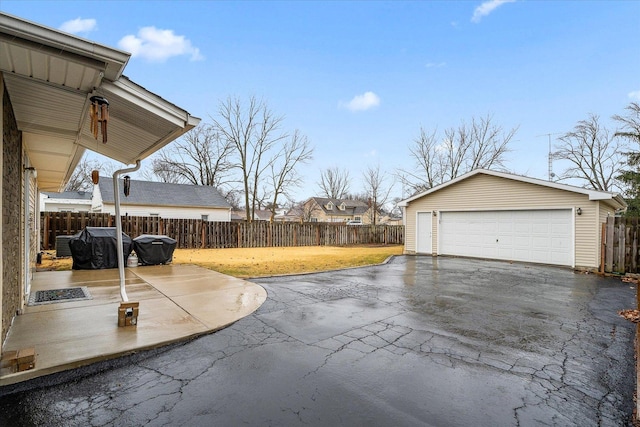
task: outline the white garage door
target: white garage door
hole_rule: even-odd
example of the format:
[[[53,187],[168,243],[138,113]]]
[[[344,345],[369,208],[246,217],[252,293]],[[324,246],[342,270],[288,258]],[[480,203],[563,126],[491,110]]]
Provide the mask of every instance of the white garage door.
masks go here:
[[[573,266],[573,226],[571,210],[532,210],[526,211],[446,212],[440,214],[440,254],[551,264]]]

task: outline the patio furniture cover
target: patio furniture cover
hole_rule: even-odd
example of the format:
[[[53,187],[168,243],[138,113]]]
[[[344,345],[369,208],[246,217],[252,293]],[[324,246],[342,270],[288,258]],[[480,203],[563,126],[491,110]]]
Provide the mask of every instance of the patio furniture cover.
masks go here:
[[[166,264],[171,262],[174,250],[176,246],[176,240],[165,235],[141,235],[133,239],[133,245],[136,255],[137,253],[139,265],[151,265]]]
[[[72,269],[98,269],[117,268],[117,235],[115,227],[85,227],[85,229],[75,235],[69,240],[69,244],[73,261]],[[122,232],[123,256],[123,265],[126,265],[127,259],[131,252],[133,247],[131,238]]]

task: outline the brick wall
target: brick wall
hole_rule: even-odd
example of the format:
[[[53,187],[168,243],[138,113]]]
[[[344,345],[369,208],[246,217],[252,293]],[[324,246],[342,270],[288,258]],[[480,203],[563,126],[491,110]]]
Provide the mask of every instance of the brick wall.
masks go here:
[[[3,92],[3,128],[2,201],[2,254],[3,260],[2,267],[2,327],[0,342],[4,341],[13,318],[20,306],[20,299],[22,254],[20,241],[22,196],[22,149],[21,136],[17,126],[10,99],[5,88]]]

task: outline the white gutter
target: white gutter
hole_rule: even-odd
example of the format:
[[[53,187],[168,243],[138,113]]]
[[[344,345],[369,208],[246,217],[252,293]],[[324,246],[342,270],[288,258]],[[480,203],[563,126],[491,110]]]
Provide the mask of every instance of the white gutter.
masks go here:
[[[118,170],[113,173],[114,196],[115,206],[116,225],[117,243],[117,253],[120,284],[120,293],[123,302],[128,302],[125,286],[124,267],[123,259],[124,255],[122,237],[122,226],[120,212],[120,206],[119,185],[118,176],[122,173],[132,172],[137,171],[140,167],[140,160],[136,160],[136,166],[132,168],[127,168]]]

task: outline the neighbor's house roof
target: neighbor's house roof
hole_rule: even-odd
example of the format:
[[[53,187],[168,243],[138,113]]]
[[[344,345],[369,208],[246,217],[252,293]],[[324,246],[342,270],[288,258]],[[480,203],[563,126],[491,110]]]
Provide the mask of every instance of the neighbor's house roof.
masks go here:
[[[271,211],[267,210],[255,210],[253,217],[254,220],[270,221],[271,217]],[[235,221],[246,221],[246,212],[243,208],[238,210],[232,210],[231,219]]]
[[[87,148],[124,164],[132,164],[143,159],[199,124],[200,119],[192,116],[186,111],[165,100],[122,75],[131,55],[127,53],[10,15],[0,12],[0,70],[13,107],[18,128],[22,132],[23,140],[30,162],[28,166],[36,168],[39,190],[57,191],[63,189]],[[91,133],[89,115],[90,97],[95,95],[105,97],[109,102],[108,141],[104,145],[100,134],[97,141]]]
[[[92,193],[87,191],[66,191],[64,192],[42,192],[42,194],[46,196],[50,199],[85,200],[91,201]]]
[[[312,197],[311,200],[315,201],[322,209],[326,215],[335,216],[347,216],[365,214],[369,209],[368,203],[356,200],[351,200],[327,198],[316,197]],[[325,207],[331,202],[334,206],[334,210],[330,210]],[[345,211],[337,208],[344,203],[345,207]]]
[[[133,205],[187,207],[212,208],[220,208],[231,209],[231,206],[215,187],[207,186],[134,180],[130,180],[130,194],[126,198],[123,194],[123,180],[119,179],[119,186],[121,193],[120,200],[122,204]],[[114,204],[114,197],[113,178],[100,177],[98,186],[103,203]]]
[[[444,189],[459,182],[479,174],[483,174],[542,186],[550,188],[562,190],[585,195],[589,197],[589,200],[598,201],[609,201],[611,205],[618,209],[625,209],[627,205],[622,196],[617,193],[593,190],[583,188],[570,185],[533,178],[512,174],[482,169],[476,169],[447,182],[420,193],[398,203],[398,206],[406,207],[410,203],[427,195]]]

